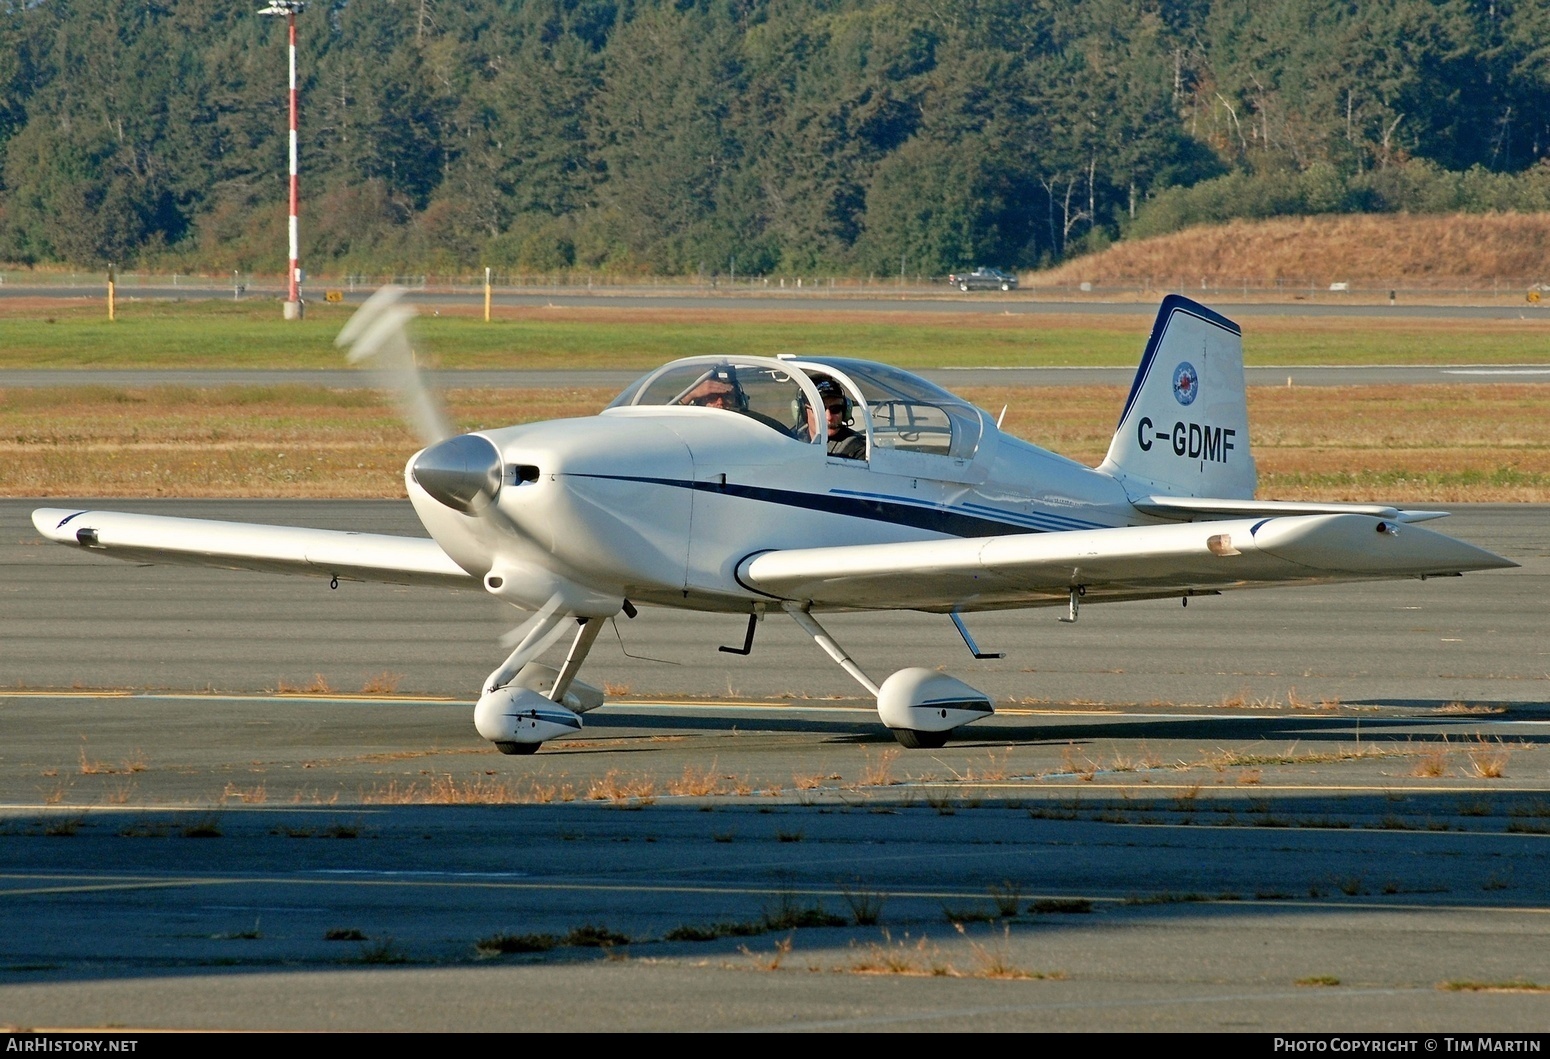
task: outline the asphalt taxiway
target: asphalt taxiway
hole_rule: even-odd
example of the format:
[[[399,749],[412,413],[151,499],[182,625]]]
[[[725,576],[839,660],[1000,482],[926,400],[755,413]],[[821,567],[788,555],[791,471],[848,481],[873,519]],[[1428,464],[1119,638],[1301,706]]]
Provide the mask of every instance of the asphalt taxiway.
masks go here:
[[[1231,594],[1192,603],[1087,607],[1074,628],[1046,610],[973,619],[975,636],[1007,659],[975,663],[944,619],[836,617],[835,633],[868,669],[939,662],[997,697],[1000,712],[936,752],[899,752],[843,676],[788,621],[766,620],[746,660],[714,651],[741,638],[736,622],[648,611],[602,640],[584,675],[615,695],[578,736],[523,759],[493,754],[472,731],[470,692],[502,653],[494,639],[512,620],[483,596],[120,563],[37,540],[22,500],[0,505],[0,844],[0,1026],[333,1029],[1155,1029],[1545,1031],[1550,968],[1550,649],[1545,638],[1550,550],[1541,506],[1471,506],[1436,526],[1518,560],[1521,569],[1419,583]],[[414,533],[403,503],[137,502],[96,506]]]

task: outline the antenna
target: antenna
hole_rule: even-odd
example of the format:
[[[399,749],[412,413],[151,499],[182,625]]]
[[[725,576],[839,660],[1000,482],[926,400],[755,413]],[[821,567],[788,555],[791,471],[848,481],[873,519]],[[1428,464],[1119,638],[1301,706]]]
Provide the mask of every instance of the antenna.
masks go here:
[[[300,290],[302,275],[299,263],[298,211],[299,203],[298,154],[298,106],[295,16],[305,10],[306,0],[271,0],[268,6],[257,11],[261,15],[286,16],[288,25],[289,59],[289,218],[288,227],[289,249],[287,299],[284,305],[284,318],[288,320],[301,319],[303,311]]]

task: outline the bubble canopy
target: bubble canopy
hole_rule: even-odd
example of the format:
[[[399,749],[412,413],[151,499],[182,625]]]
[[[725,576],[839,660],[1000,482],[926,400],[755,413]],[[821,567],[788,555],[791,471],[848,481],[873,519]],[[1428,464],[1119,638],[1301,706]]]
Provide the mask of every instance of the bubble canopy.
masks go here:
[[[848,358],[784,355],[778,358],[705,356],[674,361],[638,379],[618,395],[607,407],[680,406],[743,414],[795,438],[804,424],[804,408],[820,403],[814,381],[831,378],[845,389],[853,404],[854,429],[867,433],[869,453],[879,448],[972,459],[987,426],[982,411],[944,389],[912,373],[874,362]]]

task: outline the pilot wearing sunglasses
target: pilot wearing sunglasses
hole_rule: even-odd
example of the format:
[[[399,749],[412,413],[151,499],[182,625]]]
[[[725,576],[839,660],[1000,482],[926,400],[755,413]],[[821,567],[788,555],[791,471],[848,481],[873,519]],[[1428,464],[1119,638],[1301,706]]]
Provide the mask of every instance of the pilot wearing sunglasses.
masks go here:
[[[828,435],[827,448],[829,455],[850,459],[861,459],[865,457],[865,437],[852,428],[852,407],[849,397],[835,379],[817,378],[814,383],[823,405]],[[804,402],[805,422],[798,426],[795,435],[798,440],[811,441],[819,432],[816,411]]]

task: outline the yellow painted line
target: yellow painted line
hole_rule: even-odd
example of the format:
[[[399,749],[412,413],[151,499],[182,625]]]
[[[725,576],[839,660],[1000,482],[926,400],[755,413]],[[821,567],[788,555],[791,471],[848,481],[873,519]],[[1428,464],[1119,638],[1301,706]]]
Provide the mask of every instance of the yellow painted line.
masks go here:
[[[71,690],[18,691],[14,690],[0,691],[0,698],[45,698],[86,700],[105,699],[130,699],[186,701],[248,701],[271,702],[283,701],[363,703],[398,703],[459,704],[473,708],[473,701],[445,697],[422,695],[369,695],[334,693],[321,694],[305,693],[202,693],[154,692],[132,690],[111,689],[91,691]]]
[[[125,689],[111,689],[91,691],[73,690],[69,691],[55,690],[24,691],[8,690],[0,691],[0,698],[77,698],[84,699],[107,698],[127,698],[135,696],[137,692]]]
[[[249,814],[266,813],[326,814],[336,818],[346,814],[352,817],[385,813],[409,805],[428,805],[436,803],[362,803],[331,805],[323,804],[200,804],[141,803],[133,805],[92,805],[0,803],[0,813],[24,813],[48,816],[80,816],[95,814],[141,815],[147,813],[180,813],[197,814],[202,817],[240,812]],[[486,804],[515,804],[491,802]]]
[[[841,896],[847,892],[843,888],[695,884],[589,883],[563,879],[547,882],[481,879],[349,878],[324,878],[310,875],[293,877],[183,877],[172,879],[131,879],[113,882],[62,884],[0,890],[0,897],[163,889],[183,887],[223,887],[237,885],[273,886],[406,888],[417,889],[479,889],[528,892],[653,893],[724,894],[770,896],[789,894],[808,896]],[[957,899],[984,896],[980,889],[957,890],[887,890],[888,897],[932,899]],[[1093,900],[1118,903],[1122,898],[1104,897]]]
[[[358,878],[333,879],[303,876],[234,878],[225,877],[142,880],[0,891],[0,897],[197,887],[222,887],[236,885],[400,888],[423,889],[478,889],[522,892],[702,894],[706,895],[843,897],[850,891],[837,887],[810,887],[691,884],[589,883],[563,879],[547,882],[534,882],[463,879],[450,880]],[[1095,896],[1064,894],[1043,895],[1029,894],[1024,900],[1086,900],[1095,904],[1142,907],[1164,904],[1230,904],[1236,907],[1292,907],[1330,911],[1352,910],[1409,912],[1422,911],[1476,914],[1483,912],[1535,915],[1550,915],[1550,906],[1482,906],[1467,904],[1352,901],[1338,898],[1282,900],[1205,897],[1199,900],[1149,900],[1144,896]],[[984,898],[984,892],[976,889],[879,889],[879,893],[890,899],[954,900]]]
[[[980,782],[971,780],[918,781],[864,789],[870,791],[902,790],[918,787],[951,787],[977,791],[1003,789],[1026,793],[1030,790],[1056,792],[1105,791],[1139,795],[1149,791],[1194,791],[1203,796],[1209,793],[1232,793],[1253,797],[1258,792],[1313,793],[1371,793],[1381,791],[1399,798],[1415,794],[1494,793],[1505,795],[1543,793],[1543,787],[1464,786],[1431,786],[1397,787],[1392,784],[1350,785],[1319,784],[1297,785],[1252,784],[1246,785],[1231,782],[1162,784],[1142,782],[1100,784],[1076,779],[1064,774],[1057,778],[1041,777],[1021,782],[1011,781]]]

